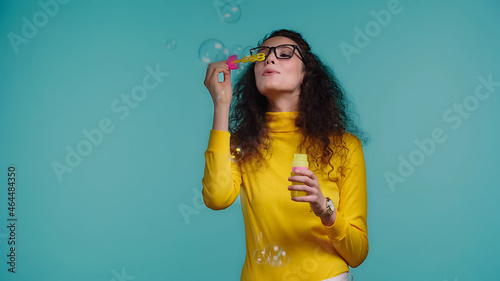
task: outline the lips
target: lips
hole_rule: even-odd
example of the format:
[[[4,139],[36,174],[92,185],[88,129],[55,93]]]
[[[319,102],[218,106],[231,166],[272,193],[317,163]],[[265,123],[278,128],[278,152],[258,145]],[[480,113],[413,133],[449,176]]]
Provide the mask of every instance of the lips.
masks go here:
[[[273,69],[267,69],[263,71],[262,76],[266,76],[270,75],[279,74],[279,72]]]

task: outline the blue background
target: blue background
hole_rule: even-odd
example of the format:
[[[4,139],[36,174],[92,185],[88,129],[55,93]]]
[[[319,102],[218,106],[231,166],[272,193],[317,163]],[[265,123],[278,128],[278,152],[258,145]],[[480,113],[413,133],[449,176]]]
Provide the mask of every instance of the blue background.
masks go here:
[[[200,195],[206,148],[213,115],[212,101],[203,83],[207,62],[223,59],[233,53],[240,56],[273,29],[288,28],[300,31],[316,53],[333,69],[356,108],[359,124],[371,138],[364,148],[368,181],[368,229],[370,252],[363,265],[352,270],[356,280],[497,280],[500,225],[498,177],[500,132],[499,127],[500,86],[491,87],[491,94],[482,100],[473,97],[481,77],[500,82],[500,1],[422,1],[413,0],[331,1],[154,1],[7,1],[0,3],[0,167],[1,171],[0,208],[0,280],[239,280],[245,252],[243,222],[239,200],[226,210],[215,212],[203,206]],[[16,169],[16,274],[8,273],[7,168],[13,165]],[[142,84],[149,68],[163,72],[161,80],[125,117],[111,108],[114,103],[125,106],[120,98]],[[114,129],[90,147],[82,130],[93,131],[106,119]],[[436,128],[442,132],[441,141],[426,153],[415,143],[430,138]],[[87,153],[75,167],[68,167],[66,146],[76,150],[80,142],[80,150]],[[374,15],[392,5],[398,8],[382,26]],[[55,162],[73,169],[59,178],[53,167]],[[397,169],[412,157],[414,171],[405,174]],[[341,50],[347,44],[358,50],[349,55]],[[401,181],[387,181],[388,173],[399,176]],[[362,42],[356,30],[371,34]],[[454,107],[461,104],[465,108],[462,116]]]

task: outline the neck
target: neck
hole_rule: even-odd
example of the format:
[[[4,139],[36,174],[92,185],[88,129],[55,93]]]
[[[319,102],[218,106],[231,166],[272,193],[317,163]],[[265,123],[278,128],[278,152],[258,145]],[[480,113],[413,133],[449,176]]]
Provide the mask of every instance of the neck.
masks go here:
[[[297,111],[299,110],[298,106],[299,100],[299,93],[290,93],[286,94],[280,93],[282,94],[276,95],[271,98],[268,97],[268,111],[271,112],[292,112]]]

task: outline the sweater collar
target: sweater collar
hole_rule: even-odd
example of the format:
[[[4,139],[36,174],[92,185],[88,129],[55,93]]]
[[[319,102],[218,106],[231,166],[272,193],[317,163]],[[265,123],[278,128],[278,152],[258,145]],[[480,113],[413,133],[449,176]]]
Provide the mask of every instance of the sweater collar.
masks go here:
[[[267,125],[270,131],[275,133],[290,132],[294,132],[300,129],[295,125],[295,121],[299,113],[300,112],[266,112],[266,119]]]

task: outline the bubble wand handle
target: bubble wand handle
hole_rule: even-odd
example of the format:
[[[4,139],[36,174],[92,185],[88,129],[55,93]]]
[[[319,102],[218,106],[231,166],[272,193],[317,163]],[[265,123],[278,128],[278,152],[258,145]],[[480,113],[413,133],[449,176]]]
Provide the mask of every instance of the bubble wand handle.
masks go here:
[[[263,53],[259,53],[256,55],[246,56],[240,59],[238,59],[236,55],[233,55],[228,58],[227,63],[229,67],[230,71],[231,70],[239,69],[239,64],[240,62],[243,63],[259,61],[264,61],[265,59],[265,54]]]

